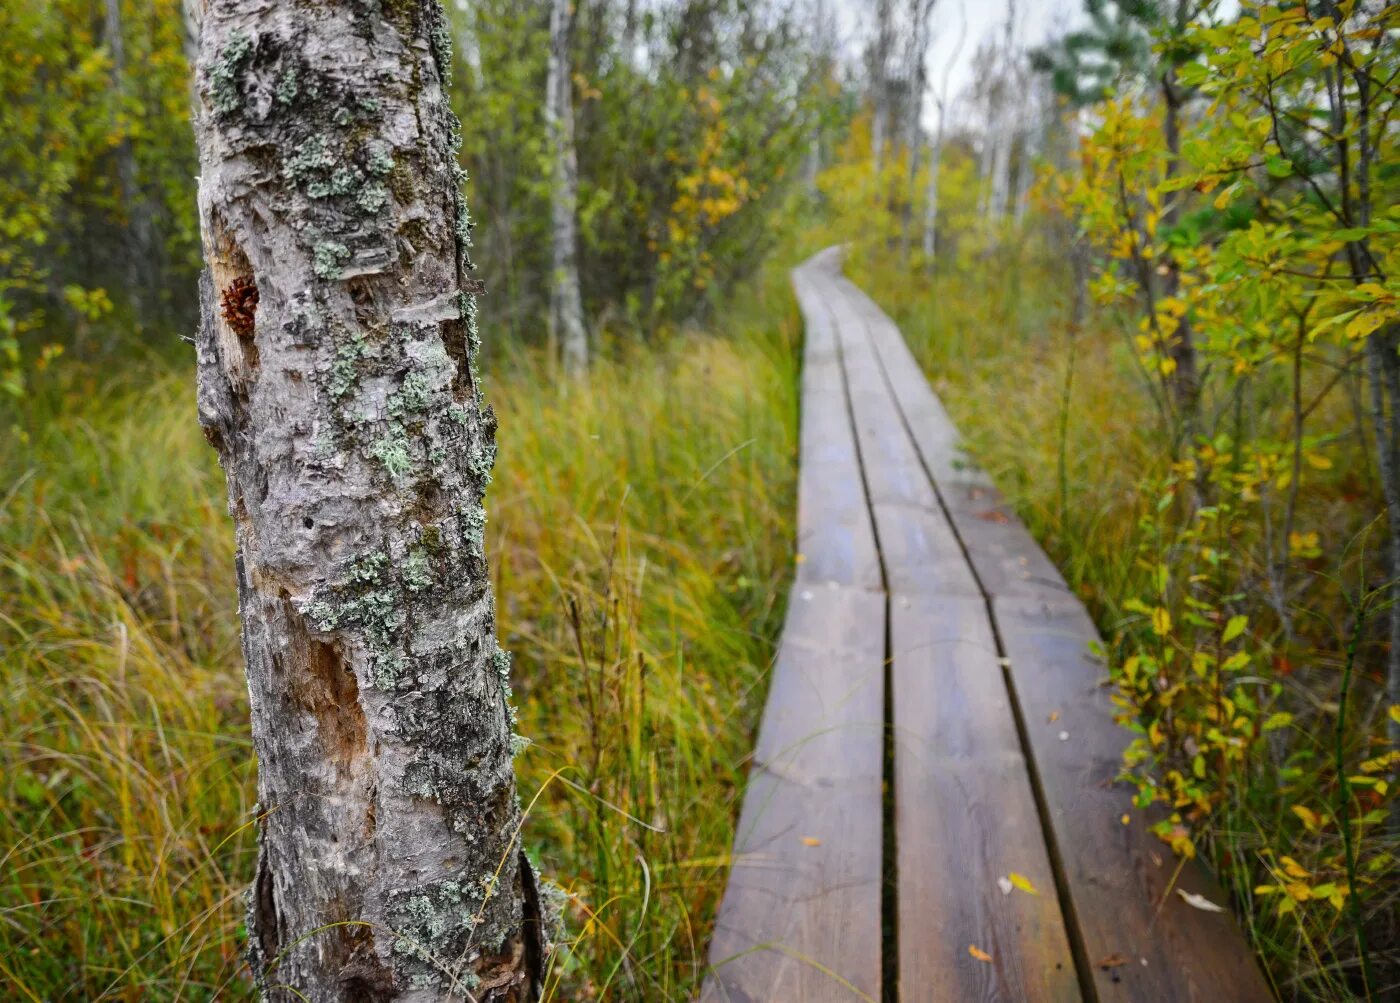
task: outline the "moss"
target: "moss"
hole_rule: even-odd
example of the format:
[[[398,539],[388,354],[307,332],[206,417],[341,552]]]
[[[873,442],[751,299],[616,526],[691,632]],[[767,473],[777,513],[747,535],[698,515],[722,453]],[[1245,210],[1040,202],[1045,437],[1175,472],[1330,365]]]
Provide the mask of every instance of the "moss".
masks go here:
[[[345,245],[334,241],[323,241],[316,244],[314,251],[314,270],[318,277],[328,281],[332,281],[339,278],[344,264],[350,258],[350,251]]]
[[[215,112],[221,115],[229,115],[238,110],[242,101],[238,85],[238,77],[250,59],[255,47],[254,40],[240,30],[231,34],[229,41],[210,68],[208,73]]]

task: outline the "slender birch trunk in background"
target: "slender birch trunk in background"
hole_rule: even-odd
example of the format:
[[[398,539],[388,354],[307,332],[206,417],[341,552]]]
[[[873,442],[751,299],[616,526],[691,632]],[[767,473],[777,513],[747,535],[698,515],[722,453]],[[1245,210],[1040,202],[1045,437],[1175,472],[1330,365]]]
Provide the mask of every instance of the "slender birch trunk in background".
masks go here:
[[[889,112],[888,61],[892,38],[892,0],[878,0],[876,46],[873,63],[872,85],[873,93],[871,142],[872,146],[872,163],[878,191],[879,180],[883,166],[884,151],[887,139]]]
[[[155,243],[149,205],[139,185],[135,155],[129,131],[119,119],[126,111],[127,67],[120,0],[105,0],[103,33],[111,64],[116,113],[114,126],[122,131],[114,152],[121,205],[127,220],[124,253],[128,287],[135,317],[154,316],[148,294],[155,289],[153,258]]]
[[[911,52],[909,58],[908,77],[910,84],[906,110],[907,149],[906,154],[907,167],[905,193],[901,210],[900,259],[907,262],[910,248],[917,178],[922,148],[920,121],[924,94],[927,82],[926,58],[930,34],[930,23],[936,0],[911,0],[911,15],[913,19]]]
[[[569,47],[572,18],[569,0],[551,0],[550,37],[545,115],[552,148],[551,211],[552,262],[549,319],[551,343],[561,345],[565,373],[571,377],[579,377],[586,371],[588,363],[588,344],[584,325],[577,257],[577,172]]]
[[[935,261],[937,220],[939,201],[939,179],[945,122],[945,109],[940,101],[938,121],[930,147],[928,174],[926,185],[922,240],[922,250],[925,270],[932,270]]]
[[[967,21],[965,8],[960,8],[960,25],[958,38],[944,66],[943,78],[934,99],[938,117],[931,143],[923,225],[922,246],[925,270],[931,272],[935,266],[937,222],[939,203],[939,178],[948,107],[951,72],[959,57],[966,38]]]
[[[535,878],[518,845],[522,814],[514,783],[508,658],[495,641],[493,598],[485,560],[483,499],[494,457],[494,416],[481,398],[467,214],[455,152],[462,140],[445,92],[451,57],[447,23],[437,0],[328,5],[317,0],[209,0],[202,25],[195,129],[202,163],[198,197],[206,264],[197,347],[200,420],[223,465],[236,532],[239,604],[259,777],[259,856],[248,912],[250,964],[265,999],[319,1002],[466,1000],[524,1003],[537,993],[543,948]]]

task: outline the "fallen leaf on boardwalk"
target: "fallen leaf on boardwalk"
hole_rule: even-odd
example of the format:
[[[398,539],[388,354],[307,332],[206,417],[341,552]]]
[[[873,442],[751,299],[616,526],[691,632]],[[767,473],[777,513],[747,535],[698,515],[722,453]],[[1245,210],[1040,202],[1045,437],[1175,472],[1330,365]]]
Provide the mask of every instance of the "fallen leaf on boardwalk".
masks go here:
[[[1050,713],[1047,719],[1048,723],[1053,723],[1058,720],[1060,716],[1060,712],[1056,710]]]
[[[1225,911],[1222,907],[1197,894],[1188,892],[1183,889],[1176,889],[1178,893],[1186,903],[1199,910],[1209,912],[1219,913]]]
[[[1010,894],[1014,887],[1011,881],[1005,877],[997,877],[997,885],[1004,896]]]
[[[1120,819],[1121,823],[1126,826],[1126,825],[1130,824],[1130,817],[1128,813],[1124,813]]]
[[[1107,956],[1096,963],[1096,967],[1106,970],[1127,965],[1130,962],[1120,954],[1115,953]]]
[[[812,847],[818,846],[822,844],[822,840],[818,838],[809,836],[804,836],[802,839],[802,843],[807,846]]]
[[[980,949],[974,945],[969,945],[968,952],[974,959],[984,962],[990,963],[992,959],[991,955]]]
[[[797,553],[794,557],[794,563],[799,564],[804,563],[806,559],[805,555],[801,553]]]
[[[981,520],[997,524],[1005,524],[1010,521],[1008,516],[999,510],[995,509],[991,509],[976,513],[976,517]]]
[[[1011,883],[1017,888],[1028,894],[1034,895],[1038,895],[1039,893],[1028,879],[1022,875],[1014,871],[1009,873],[1008,878]]]

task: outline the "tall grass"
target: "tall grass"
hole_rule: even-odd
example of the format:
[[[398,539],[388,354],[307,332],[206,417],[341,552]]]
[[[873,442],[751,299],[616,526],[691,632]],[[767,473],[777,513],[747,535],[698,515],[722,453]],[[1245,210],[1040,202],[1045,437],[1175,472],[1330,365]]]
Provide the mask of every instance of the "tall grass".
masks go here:
[[[795,451],[797,324],[781,275],[775,271],[723,314],[725,336],[688,332],[657,347],[620,349],[598,363],[586,383],[561,390],[534,355],[506,355],[490,368],[489,392],[500,418],[500,464],[487,504],[503,645],[513,650],[521,729],[535,743],[517,760],[522,798],[532,809],[525,842],[569,894],[567,935],[546,987],[551,999],[683,999],[696,987],[732,837],[733,811],[780,619],[791,552]],[[254,774],[236,620],[231,527],[224,508],[222,476],[195,423],[191,365],[147,355],[116,372],[58,365],[0,419],[0,772],[7,806],[0,827],[0,996],[34,1000],[239,999],[252,995],[242,964],[242,892],[252,874]]]

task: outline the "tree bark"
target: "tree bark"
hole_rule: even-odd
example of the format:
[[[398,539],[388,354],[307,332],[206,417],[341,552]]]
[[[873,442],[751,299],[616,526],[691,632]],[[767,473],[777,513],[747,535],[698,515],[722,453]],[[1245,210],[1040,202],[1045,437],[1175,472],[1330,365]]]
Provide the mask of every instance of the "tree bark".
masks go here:
[[[544,947],[534,875],[517,846],[522,815],[513,780],[509,660],[495,643],[493,599],[483,549],[484,495],[494,457],[494,417],[481,398],[467,214],[455,152],[461,136],[444,94],[451,57],[446,21],[437,0],[408,0],[390,5],[328,5],[310,0],[209,0],[203,21],[198,73],[199,206],[206,263],[197,347],[199,418],[224,467],[236,533],[239,604],[259,775],[259,857],[248,910],[250,964],[265,999],[308,1001],[526,1001],[536,996]]]
[[[907,164],[905,195],[901,208],[900,259],[908,263],[917,179],[922,148],[920,120],[927,79],[925,58],[929,40],[930,21],[936,0],[911,0],[911,14],[913,19],[909,64],[907,73],[910,84],[906,110]]]
[[[1177,415],[1188,437],[1194,432],[1200,391],[1193,327],[1188,315],[1182,314],[1167,351],[1175,366],[1167,381]],[[1178,90],[1174,70],[1169,68],[1163,72],[1162,89],[1164,104],[1164,139],[1168,154],[1163,177],[1169,181],[1178,174],[1180,162],[1180,117],[1183,98]],[[1162,296],[1172,298],[1180,294],[1180,271],[1173,256],[1168,254],[1164,262],[1165,270],[1162,282]],[[1160,228],[1165,231],[1174,227],[1179,219],[1180,196],[1169,198],[1162,212]]]
[[[879,180],[883,167],[884,152],[887,139],[889,112],[888,60],[892,41],[892,0],[877,0],[877,35],[872,71],[872,83],[873,97],[871,142],[873,169],[878,190]]]
[[[561,345],[565,371],[568,376],[577,378],[587,371],[588,345],[583,318],[577,252],[577,172],[569,49],[572,18],[569,0],[551,0],[550,41],[545,108],[546,122],[552,146],[551,221],[552,262],[549,323],[552,343]]]
[[[154,242],[149,206],[141,190],[129,128],[121,119],[127,112],[127,69],[120,0],[104,0],[104,41],[111,59],[115,112],[113,126],[120,130],[121,138],[114,150],[120,199],[126,219],[124,256],[127,275],[127,292],[136,318],[150,317],[148,294],[154,290],[153,265]]]
[[[922,249],[925,269],[931,271],[935,264],[937,220],[939,205],[939,179],[944,131],[945,111],[940,102],[938,123],[930,148],[928,174],[926,185],[922,240]]]

